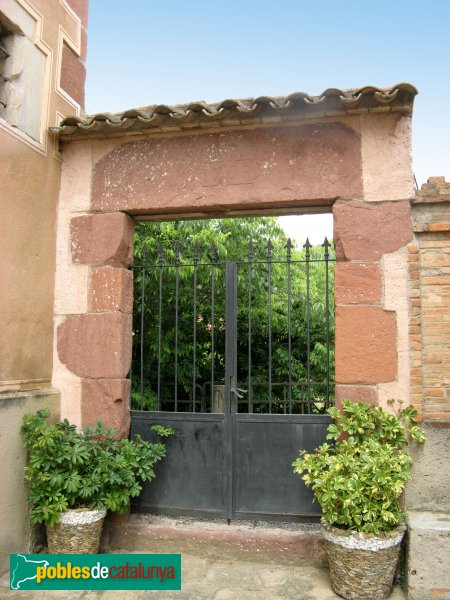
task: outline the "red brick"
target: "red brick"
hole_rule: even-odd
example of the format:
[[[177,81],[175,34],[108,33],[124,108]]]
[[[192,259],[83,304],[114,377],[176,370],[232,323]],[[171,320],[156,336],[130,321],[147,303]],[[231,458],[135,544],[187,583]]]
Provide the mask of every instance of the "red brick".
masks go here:
[[[440,389],[426,389],[424,393],[428,396],[437,396],[439,397],[444,396],[444,390]]]

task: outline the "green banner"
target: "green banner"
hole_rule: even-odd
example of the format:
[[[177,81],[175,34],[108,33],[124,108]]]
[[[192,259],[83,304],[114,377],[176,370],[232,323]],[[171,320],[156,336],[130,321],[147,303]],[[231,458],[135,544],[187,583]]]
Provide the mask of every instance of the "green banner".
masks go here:
[[[10,554],[10,590],[16,590],[181,590],[181,554]]]

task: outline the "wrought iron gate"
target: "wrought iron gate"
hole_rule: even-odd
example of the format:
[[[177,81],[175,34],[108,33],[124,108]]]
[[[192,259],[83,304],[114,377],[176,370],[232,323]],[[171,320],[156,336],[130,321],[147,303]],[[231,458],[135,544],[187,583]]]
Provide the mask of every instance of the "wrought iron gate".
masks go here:
[[[179,244],[173,250],[173,261],[161,247],[156,260],[135,266],[136,296],[133,389],[131,432],[152,440],[151,424],[173,426],[177,434],[168,440],[167,457],[156,468],[158,477],[144,488],[134,507],[136,511],[168,514],[209,515],[230,518],[315,517],[321,513],[300,478],[292,473],[291,463],[302,449],[310,451],[322,443],[330,420],[324,411],[332,403],[333,325],[330,245],[326,239],[321,249],[312,248],[307,240],[303,253],[294,252],[289,240],[282,259],[275,257],[272,242],[268,240],[266,256],[261,260],[250,242],[245,262],[220,261],[213,244],[207,261],[196,246],[190,260],[182,260]],[[323,380],[317,381],[312,377],[318,368],[311,368],[323,352]],[[320,268],[324,289],[312,293],[311,284]],[[311,311],[322,311],[322,330],[317,332],[317,313],[312,320]],[[297,352],[294,347],[302,338],[304,347]],[[150,299],[150,315],[146,309]]]

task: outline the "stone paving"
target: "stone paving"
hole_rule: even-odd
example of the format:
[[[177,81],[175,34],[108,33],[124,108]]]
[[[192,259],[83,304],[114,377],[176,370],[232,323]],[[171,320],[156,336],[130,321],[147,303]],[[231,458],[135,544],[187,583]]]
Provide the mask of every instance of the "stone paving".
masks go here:
[[[7,600],[57,600],[68,599],[97,600],[250,600],[334,600],[340,598],[331,591],[327,569],[311,566],[284,564],[280,561],[270,563],[253,561],[211,559],[187,553],[182,553],[182,590],[174,592],[166,591],[80,591],[9,591],[9,575],[3,576],[0,581],[0,598]],[[397,586],[391,595],[389,600],[404,600],[404,595]]]

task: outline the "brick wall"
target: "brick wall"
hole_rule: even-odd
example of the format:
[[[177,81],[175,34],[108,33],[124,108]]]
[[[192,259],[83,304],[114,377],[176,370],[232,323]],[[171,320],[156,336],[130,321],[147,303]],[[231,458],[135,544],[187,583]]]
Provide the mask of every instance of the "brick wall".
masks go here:
[[[412,203],[415,238],[414,243],[409,246],[410,341],[411,355],[411,402],[418,410],[423,420],[450,420],[450,184],[442,177],[432,177],[417,193],[416,198]]]

